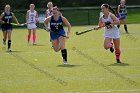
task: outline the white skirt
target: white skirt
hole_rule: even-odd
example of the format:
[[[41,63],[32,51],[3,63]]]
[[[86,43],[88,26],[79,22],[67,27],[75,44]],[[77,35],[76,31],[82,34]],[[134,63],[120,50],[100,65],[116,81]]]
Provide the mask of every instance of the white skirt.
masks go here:
[[[36,24],[34,23],[30,23],[32,24],[28,24],[27,27],[29,29],[33,29],[37,28]]]
[[[118,28],[114,26],[113,28],[109,29],[108,30],[105,26],[105,31],[104,35],[105,39],[106,37],[114,39],[120,38],[120,32]]]

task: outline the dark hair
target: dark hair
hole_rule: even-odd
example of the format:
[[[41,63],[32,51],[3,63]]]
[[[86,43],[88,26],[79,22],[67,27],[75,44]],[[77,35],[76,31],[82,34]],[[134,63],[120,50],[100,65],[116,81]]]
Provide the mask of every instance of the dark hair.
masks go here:
[[[61,15],[63,14],[60,12],[58,7],[56,6],[52,8],[54,9],[52,10],[56,10],[60,13],[58,14]]]
[[[102,7],[103,5],[106,9],[107,7],[116,17],[116,13],[112,7],[107,4],[102,4]]]
[[[56,6],[52,8],[54,9],[52,10],[56,10],[59,11],[58,7]]]

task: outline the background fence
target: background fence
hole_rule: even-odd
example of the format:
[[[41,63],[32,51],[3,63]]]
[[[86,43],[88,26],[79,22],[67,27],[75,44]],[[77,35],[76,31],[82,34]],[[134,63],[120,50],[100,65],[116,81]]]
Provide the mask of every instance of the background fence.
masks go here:
[[[61,13],[62,11],[63,16],[65,16],[70,22],[73,26],[78,25],[96,25],[98,24],[98,20],[100,15],[100,7],[87,7],[89,8],[85,7],[87,8],[83,7],[78,7],[76,8],[60,8]],[[138,6],[130,6],[127,8],[128,12],[127,19],[127,23],[140,23],[140,7]],[[14,12],[20,23],[24,23],[26,21],[25,19],[26,11],[28,10],[14,10],[16,9],[12,10]],[[45,15],[45,9],[37,9],[38,12],[40,16]]]

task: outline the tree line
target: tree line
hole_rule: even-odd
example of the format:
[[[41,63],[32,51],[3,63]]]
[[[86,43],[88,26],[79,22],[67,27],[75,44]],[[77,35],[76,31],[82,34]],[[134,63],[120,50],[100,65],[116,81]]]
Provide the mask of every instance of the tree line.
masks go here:
[[[3,10],[5,5],[8,4],[10,4],[13,9],[28,9],[29,5],[29,4],[34,3],[36,6],[36,8],[45,8],[47,7],[47,3],[51,1],[52,2],[59,7],[86,7],[99,6],[103,3],[107,3],[113,6],[117,5],[118,3],[119,5],[120,0],[0,0],[0,10]],[[127,5],[140,5],[140,4],[139,0],[125,0],[127,1]]]

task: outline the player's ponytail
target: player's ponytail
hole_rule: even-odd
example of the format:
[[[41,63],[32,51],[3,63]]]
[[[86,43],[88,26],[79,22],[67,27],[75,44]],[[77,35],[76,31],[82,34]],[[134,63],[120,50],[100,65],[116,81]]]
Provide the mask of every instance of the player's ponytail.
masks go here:
[[[103,5],[106,9],[107,7],[116,17],[116,13],[112,7],[107,4],[102,4],[102,7]]]
[[[109,10],[116,16],[116,12],[114,10],[111,6],[109,6]]]

